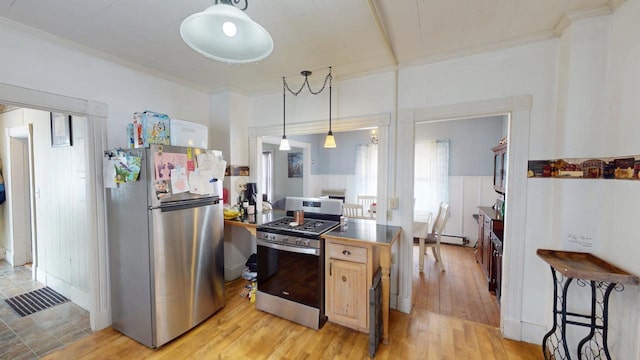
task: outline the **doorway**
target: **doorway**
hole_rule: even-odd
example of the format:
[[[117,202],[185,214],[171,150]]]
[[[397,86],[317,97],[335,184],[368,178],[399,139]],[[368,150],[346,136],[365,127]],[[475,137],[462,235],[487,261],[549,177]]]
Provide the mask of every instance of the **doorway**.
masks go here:
[[[90,312],[91,329],[95,331],[102,329],[110,324],[110,316],[108,280],[108,268],[106,254],[107,244],[105,222],[106,217],[103,184],[101,176],[103,151],[106,131],[105,126],[108,113],[108,106],[98,102],[74,98],[6,84],[0,84],[0,102],[11,106],[57,112],[86,117],[85,126],[86,126],[84,144],[85,162],[81,166],[87,170],[84,180],[86,184],[86,197],[81,200],[87,203],[85,212],[87,233],[91,236],[85,250],[85,259],[88,266],[84,271],[87,283],[85,287],[87,291],[81,294],[73,293],[72,296],[80,295],[85,306]],[[59,249],[63,248],[69,244],[60,244]],[[35,254],[39,253],[36,247]]]
[[[34,223],[35,219],[33,189],[33,151],[32,147],[33,131],[31,124],[23,126],[8,128],[6,134],[8,145],[7,168],[6,175],[7,179],[6,188],[8,196],[9,234],[11,252],[6,254],[9,262],[14,266],[31,265],[34,260],[34,249],[36,244],[35,229]],[[32,277],[34,280],[36,274],[32,273]]]
[[[503,98],[480,100],[471,102],[436,106],[418,109],[405,109],[398,112],[398,138],[412,140],[399,143],[399,155],[398,159],[399,177],[407,178],[413,186],[413,161],[415,156],[414,141],[414,130],[417,123],[427,121],[440,121],[444,119],[478,117],[510,113],[509,129],[508,162],[509,172],[507,177],[508,189],[507,194],[508,200],[505,212],[504,237],[514,241],[507,241],[502,259],[504,272],[500,312],[500,328],[504,336],[513,339],[521,339],[522,329],[522,303],[524,248],[526,213],[518,210],[526,208],[527,178],[517,175],[526,173],[529,145],[529,133],[532,103],[530,94]],[[398,264],[403,268],[400,272],[400,309],[408,313],[412,308],[412,298],[413,243],[410,232],[404,232],[404,242],[400,247]],[[409,229],[413,228],[413,204],[406,202],[400,208],[400,215],[406,215],[400,220],[401,227]],[[414,186],[398,188],[399,198],[412,198]]]
[[[508,115],[491,116],[416,123],[415,129],[415,163],[414,180],[415,214],[432,213],[435,218],[441,201],[449,204],[450,214],[443,233],[440,246],[445,272],[440,273],[432,251],[421,255],[414,245],[414,308],[499,327],[499,303],[495,296],[489,292],[482,268],[476,263],[474,245],[478,237],[478,223],[476,218],[479,206],[491,207],[501,195],[495,192],[492,185],[493,175],[493,153],[491,149],[506,135],[508,128]],[[422,255],[426,268],[421,273],[417,265]]]

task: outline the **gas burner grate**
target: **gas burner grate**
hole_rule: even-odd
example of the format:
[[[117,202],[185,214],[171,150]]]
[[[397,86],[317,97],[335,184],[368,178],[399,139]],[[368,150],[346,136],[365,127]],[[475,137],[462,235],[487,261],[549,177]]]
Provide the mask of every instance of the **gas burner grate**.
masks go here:
[[[338,223],[337,221],[313,219],[305,219],[304,224],[292,226],[291,224],[295,221],[292,217],[286,217],[260,226],[260,230],[273,230],[289,232],[293,234],[298,233],[303,233],[319,235],[336,226]]]

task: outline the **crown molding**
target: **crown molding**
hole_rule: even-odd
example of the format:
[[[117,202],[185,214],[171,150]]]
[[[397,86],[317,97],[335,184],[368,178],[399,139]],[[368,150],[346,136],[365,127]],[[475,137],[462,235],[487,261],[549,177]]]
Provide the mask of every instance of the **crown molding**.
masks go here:
[[[624,4],[625,0],[609,0],[608,4],[607,5],[611,10],[615,12],[618,8]]]
[[[606,7],[604,6],[595,8],[564,13],[561,17],[557,24],[554,26],[553,31],[556,37],[561,37],[565,30],[574,22],[585,19],[600,16],[609,15],[613,13],[625,0],[610,0]]]

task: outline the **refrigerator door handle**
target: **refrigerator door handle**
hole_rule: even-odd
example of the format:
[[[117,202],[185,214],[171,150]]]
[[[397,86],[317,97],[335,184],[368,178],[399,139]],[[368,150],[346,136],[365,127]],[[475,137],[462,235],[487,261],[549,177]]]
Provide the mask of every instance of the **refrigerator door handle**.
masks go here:
[[[162,204],[154,209],[159,209],[163,212],[171,211],[175,211],[193,208],[212,205],[219,204],[220,200],[217,198],[205,198],[207,199],[176,202]]]

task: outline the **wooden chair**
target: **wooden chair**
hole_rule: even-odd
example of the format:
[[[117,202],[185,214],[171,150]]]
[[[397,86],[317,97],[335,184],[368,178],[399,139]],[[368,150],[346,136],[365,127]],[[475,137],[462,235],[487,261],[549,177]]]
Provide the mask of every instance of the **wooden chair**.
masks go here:
[[[348,217],[351,218],[363,218],[363,206],[359,204],[356,204],[346,203],[344,204],[343,205],[343,214]]]
[[[437,217],[434,222],[432,230],[423,241],[420,238],[420,256],[423,256],[427,254],[427,248],[432,248],[433,253],[441,271],[445,271],[440,252],[440,247],[441,237],[450,214],[449,205],[443,202],[440,205]]]
[[[375,217],[373,212],[371,210],[371,205],[376,202],[376,196],[370,195],[358,195],[358,204],[362,205],[364,213],[364,214],[368,214],[369,217]]]

